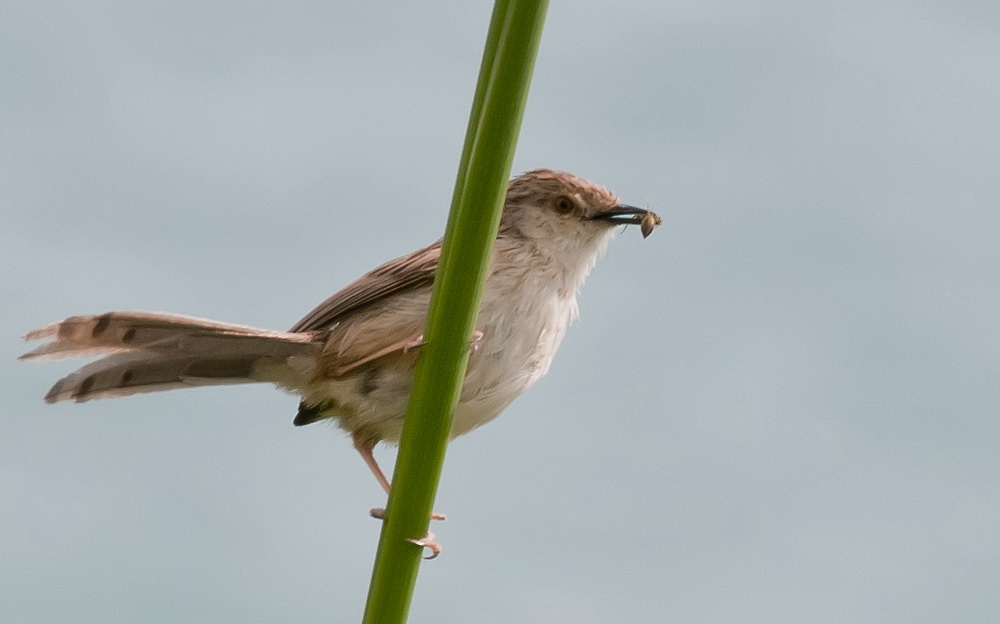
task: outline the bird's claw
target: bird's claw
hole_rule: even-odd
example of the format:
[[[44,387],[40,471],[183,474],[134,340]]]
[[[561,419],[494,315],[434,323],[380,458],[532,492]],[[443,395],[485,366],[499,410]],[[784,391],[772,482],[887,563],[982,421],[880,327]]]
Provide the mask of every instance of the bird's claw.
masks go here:
[[[411,350],[419,348],[426,345],[423,334],[421,334],[416,337],[403,345],[402,351],[404,354],[409,352]]]
[[[435,536],[432,532],[428,531],[424,537],[417,539],[407,538],[407,541],[422,548],[426,548],[430,550],[430,555],[423,558],[429,560],[436,558],[440,555],[442,548],[435,540]],[[386,516],[386,512],[385,508],[371,508],[370,513],[371,517],[381,520],[385,520]],[[444,521],[447,517],[443,514],[431,513],[431,520]]]
[[[442,547],[435,541],[435,537],[433,533],[428,531],[424,537],[417,539],[408,538],[406,541],[422,548],[426,548],[430,550],[430,555],[423,557],[426,560],[431,560],[439,556],[442,551]]]
[[[470,341],[470,347],[473,352],[477,351],[479,347],[484,334],[481,330],[475,330]]]

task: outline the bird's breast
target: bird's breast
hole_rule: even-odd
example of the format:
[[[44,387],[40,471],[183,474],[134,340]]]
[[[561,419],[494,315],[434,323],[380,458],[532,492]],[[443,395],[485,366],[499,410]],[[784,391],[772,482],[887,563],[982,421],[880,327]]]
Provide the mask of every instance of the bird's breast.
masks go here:
[[[476,326],[482,335],[474,342],[452,432],[453,436],[460,435],[492,419],[547,372],[576,309],[575,290],[560,289],[557,285],[527,278],[518,283],[498,283],[494,274],[484,291]]]

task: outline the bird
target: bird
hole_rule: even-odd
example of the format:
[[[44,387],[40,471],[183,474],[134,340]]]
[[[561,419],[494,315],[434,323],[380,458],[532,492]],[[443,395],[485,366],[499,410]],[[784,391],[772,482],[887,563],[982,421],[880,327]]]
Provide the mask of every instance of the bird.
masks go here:
[[[353,444],[387,495],[391,485],[372,454],[377,444],[399,442],[416,362],[424,342],[424,326],[443,243],[439,241],[377,267],[327,298],[287,331],[277,331],[180,315],[152,312],[115,312],[71,317],[27,333],[26,341],[47,341],[20,359],[103,356],[56,382],[45,396],[45,402],[83,401],[182,388],[257,382],[269,383],[300,396],[296,427],[330,419],[351,435]],[[577,294],[619,225],[638,224],[645,238],[662,220],[649,210],[624,204],[610,190],[571,173],[536,168],[510,180],[482,296],[463,385],[450,434],[453,439],[492,420],[547,372],[569,325],[578,317]]]

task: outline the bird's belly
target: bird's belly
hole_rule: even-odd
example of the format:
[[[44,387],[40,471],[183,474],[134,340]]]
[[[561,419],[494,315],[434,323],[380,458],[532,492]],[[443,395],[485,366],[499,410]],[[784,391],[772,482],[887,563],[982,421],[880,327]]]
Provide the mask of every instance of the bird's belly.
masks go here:
[[[452,430],[453,437],[463,434],[493,419],[547,372],[569,324],[571,302],[564,302],[557,298],[547,300],[537,301],[528,309],[519,309],[507,302],[502,306],[483,305],[477,324],[483,334],[482,338],[474,344]]]
[[[477,324],[483,334],[473,345],[451,431],[452,438],[464,434],[496,417],[512,402],[547,372],[569,322],[569,307],[556,299],[536,303],[529,311],[511,305],[493,306],[484,301]],[[412,385],[411,369],[386,365],[369,367],[367,371],[345,379],[321,381],[307,391],[310,403],[331,403],[330,416],[336,417],[340,427],[353,433],[369,432],[380,440],[395,442],[400,437]]]

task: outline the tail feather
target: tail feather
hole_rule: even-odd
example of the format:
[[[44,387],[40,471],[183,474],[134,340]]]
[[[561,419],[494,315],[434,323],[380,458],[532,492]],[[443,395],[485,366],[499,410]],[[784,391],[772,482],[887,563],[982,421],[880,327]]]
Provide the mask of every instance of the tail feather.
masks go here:
[[[156,343],[180,336],[203,334],[233,336],[253,336],[261,338],[271,338],[296,343],[311,342],[311,334],[279,332],[179,315],[143,312],[112,312],[107,314],[72,317],[30,332],[24,337],[26,341],[53,340],[29,353],[22,355],[20,359],[76,357],[141,348],[153,348]]]
[[[21,357],[27,359],[105,354],[104,358],[85,366],[57,382],[44,399],[49,403],[70,399],[78,401],[197,386],[268,381],[290,386],[309,377],[312,362],[322,347],[312,334],[277,332],[180,316],[149,313],[110,313],[105,315],[76,317],[28,333],[27,340],[49,339],[53,341]]]

